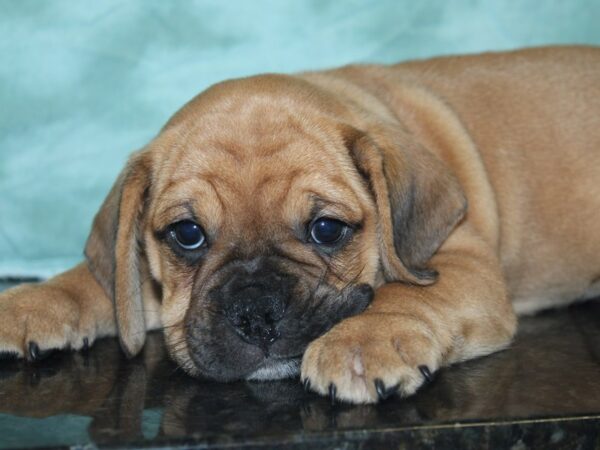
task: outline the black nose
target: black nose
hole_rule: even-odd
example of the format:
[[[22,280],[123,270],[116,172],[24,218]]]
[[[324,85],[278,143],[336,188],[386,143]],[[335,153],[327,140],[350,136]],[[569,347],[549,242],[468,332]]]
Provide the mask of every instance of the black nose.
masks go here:
[[[228,320],[233,326],[240,337],[245,341],[251,344],[256,345],[266,350],[269,346],[279,338],[280,334],[276,326],[284,315],[285,309],[284,301],[280,293],[265,293],[261,286],[248,286],[234,293],[228,305],[225,309],[225,314]]]

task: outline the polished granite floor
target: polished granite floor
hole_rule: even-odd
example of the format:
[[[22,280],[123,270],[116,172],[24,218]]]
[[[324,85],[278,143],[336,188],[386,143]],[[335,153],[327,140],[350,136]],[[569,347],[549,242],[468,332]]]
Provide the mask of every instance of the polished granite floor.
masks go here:
[[[153,447],[198,448],[392,448],[563,448],[600,449],[600,300],[557,311],[550,311],[521,320],[518,338],[509,350],[442,370],[431,383],[410,399],[393,398],[379,405],[359,406],[340,404],[331,405],[328,400],[304,391],[298,381],[217,383],[192,379],[177,369],[168,359],[160,334],[152,332],[142,355],[132,360],[124,358],[115,339],[101,340],[87,353],[62,353],[35,364],[18,361],[0,361],[0,449],[76,447],[95,448]]]

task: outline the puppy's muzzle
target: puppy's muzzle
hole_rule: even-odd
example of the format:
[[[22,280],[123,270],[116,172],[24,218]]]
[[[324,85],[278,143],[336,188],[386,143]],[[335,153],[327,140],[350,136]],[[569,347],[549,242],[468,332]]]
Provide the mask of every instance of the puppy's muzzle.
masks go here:
[[[373,288],[366,284],[348,284],[340,289],[317,277],[309,277],[302,273],[292,273],[295,267],[284,266],[275,258],[258,258],[251,260],[233,259],[214,272],[212,285],[202,296],[202,284],[198,284],[197,289],[192,296],[193,300],[186,317],[186,340],[190,357],[200,375],[223,381],[239,379],[272,379],[292,376],[298,372],[301,356],[309,343],[326,332],[339,321],[364,311],[373,297]]]
[[[224,315],[237,334],[244,342],[260,347],[267,355],[270,346],[282,335],[277,326],[285,314],[287,305],[295,283],[295,278],[277,273],[272,273],[262,276],[241,271],[233,275],[230,280],[221,287],[211,292],[211,296],[216,299],[220,299]]]

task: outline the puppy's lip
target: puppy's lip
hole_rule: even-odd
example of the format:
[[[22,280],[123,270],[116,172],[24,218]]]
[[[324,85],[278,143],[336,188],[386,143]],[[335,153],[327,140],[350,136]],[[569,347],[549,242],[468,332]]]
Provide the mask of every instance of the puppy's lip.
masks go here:
[[[265,358],[259,367],[245,377],[249,381],[256,381],[273,380],[293,377],[298,375],[300,371],[301,356],[295,356],[297,357],[279,358]]]

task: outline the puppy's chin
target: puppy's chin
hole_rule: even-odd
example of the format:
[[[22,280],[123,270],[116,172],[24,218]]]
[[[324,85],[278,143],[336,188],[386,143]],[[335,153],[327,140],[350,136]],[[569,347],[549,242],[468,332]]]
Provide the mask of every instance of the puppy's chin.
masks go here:
[[[294,377],[298,375],[300,371],[301,358],[291,359],[276,359],[266,358],[258,369],[246,376],[247,380],[257,381],[264,380],[274,380]]]

